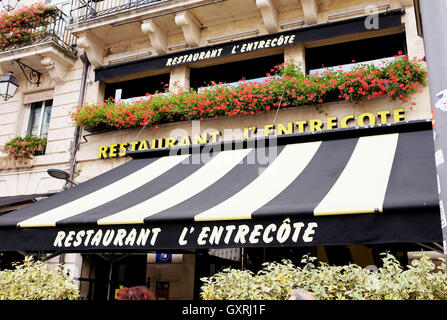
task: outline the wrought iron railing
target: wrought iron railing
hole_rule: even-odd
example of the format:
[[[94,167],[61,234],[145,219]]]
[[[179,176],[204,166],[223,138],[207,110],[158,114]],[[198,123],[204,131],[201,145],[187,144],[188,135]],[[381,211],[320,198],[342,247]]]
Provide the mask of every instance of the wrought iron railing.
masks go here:
[[[66,28],[70,21],[69,17],[57,8],[51,8],[34,21],[28,21],[20,26],[18,31],[14,32],[20,33],[20,37],[12,33],[10,35],[4,46],[0,47],[0,51],[8,51],[14,49],[45,42],[53,42],[70,54],[76,56],[77,52],[75,48],[77,39],[74,35],[69,32]]]
[[[71,16],[72,22],[76,22],[83,21],[103,16],[110,14],[135,8],[163,1],[170,1],[168,0],[101,0],[72,0],[71,5]]]

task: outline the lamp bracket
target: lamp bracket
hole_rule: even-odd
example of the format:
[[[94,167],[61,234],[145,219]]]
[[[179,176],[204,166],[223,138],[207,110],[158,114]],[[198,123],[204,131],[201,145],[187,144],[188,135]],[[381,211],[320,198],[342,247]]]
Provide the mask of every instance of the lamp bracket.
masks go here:
[[[26,78],[29,83],[39,86],[40,82],[41,74],[40,72],[30,67],[23,63],[18,59],[14,60],[17,64],[18,64]]]

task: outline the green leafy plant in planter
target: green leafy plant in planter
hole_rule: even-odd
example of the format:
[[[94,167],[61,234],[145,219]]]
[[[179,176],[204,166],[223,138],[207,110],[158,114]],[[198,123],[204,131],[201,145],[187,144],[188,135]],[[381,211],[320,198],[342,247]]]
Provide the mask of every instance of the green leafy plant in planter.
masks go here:
[[[61,265],[58,265],[56,272],[51,270],[46,262],[37,261],[27,256],[22,264],[16,264],[13,270],[0,270],[0,300],[75,300],[79,298],[79,291],[76,286],[73,279],[65,273]]]
[[[292,290],[300,288],[309,292],[320,300],[447,300],[447,280],[444,260],[440,259],[443,263],[437,267],[426,254],[419,259],[414,259],[405,271],[396,258],[390,254],[383,254],[383,266],[376,272],[365,269],[355,264],[340,266],[331,266],[323,262],[318,267],[313,263],[316,258],[304,256],[302,260],[304,267],[296,267],[288,259],[280,262],[265,263],[263,269],[256,274],[248,270],[227,269],[210,277],[200,278],[204,283],[201,288],[201,297],[206,300],[282,300],[289,299]]]
[[[4,152],[8,153],[8,156],[15,159],[24,158],[32,158],[32,155],[36,155],[43,154],[47,143],[47,139],[45,138],[34,137],[29,135],[24,136],[26,137],[17,137],[7,142],[3,148]]]

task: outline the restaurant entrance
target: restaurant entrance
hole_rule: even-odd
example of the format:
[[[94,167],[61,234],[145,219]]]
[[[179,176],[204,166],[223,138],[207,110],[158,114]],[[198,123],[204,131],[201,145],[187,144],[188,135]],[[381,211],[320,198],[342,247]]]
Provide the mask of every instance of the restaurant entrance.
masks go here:
[[[112,300],[116,300],[116,293],[121,287],[144,286],[148,286],[146,275],[146,266],[147,254],[116,254],[112,255],[104,254],[88,255],[84,257],[84,266],[83,271],[84,275],[81,279],[81,291],[86,293],[85,295],[88,300],[95,300],[99,301]],[[110,265],[112,265],[112,272],[110,275]]]

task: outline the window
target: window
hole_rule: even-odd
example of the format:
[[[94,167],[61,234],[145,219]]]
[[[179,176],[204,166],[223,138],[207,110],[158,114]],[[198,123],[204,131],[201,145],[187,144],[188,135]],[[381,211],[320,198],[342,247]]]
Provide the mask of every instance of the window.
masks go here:
[[[228,83],[236,82],[242,79],[247,80],[256,79],[262,82],[262,79],[257,79],[266,77],[266,73],[269,73],[272,68],[276,65],[282,64],[284,61],[284,54],[279,54],[270,56],[235,62],[224,64],[201,68],[191,69],[190,81],[191,87],[196,89],[202,87],[210,86],[212,81],[219,83],[219,82]]]
[[[30,106],[29,113],[27,130],[27,134],[33,136],[44,138],[46,138],[48,135],[49,126],[52,108],[53,100],[47,100],[45,101],[33,102]]]
[[[163,74],[159,75],[150,77],[142,78],[110,84],[106,84],[105,91],[105,99],[114,98],[123,100],[133,98],[140,97],[144,97],[146,93],[153,94],[156,92],[165,92],[165,84],[169,84],[170,74]],[[117,91],[121,94],[117,96]]]
[[[349,42],[306,49],[306,69],[307,73],[323,72],[325,68],[346,65],[347,69],[353,62],[358,63],[364,62],[373,63],[378,63],[385,58],[394,57],[399,51],[406,52],[406,42],[405,33],[390,35]],[[345,67],[343,70],[347,71]]]

